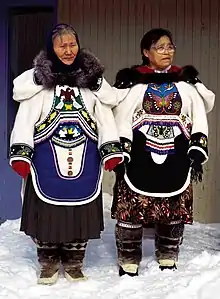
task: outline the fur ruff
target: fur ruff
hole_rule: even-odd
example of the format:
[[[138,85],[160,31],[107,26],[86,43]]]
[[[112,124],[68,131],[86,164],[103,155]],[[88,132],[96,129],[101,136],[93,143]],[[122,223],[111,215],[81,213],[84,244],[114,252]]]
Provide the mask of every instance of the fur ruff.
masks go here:
[[[42,85],[46,88],[52,88],[57,85],[61,85],[65,84],[73,87],[94,89],[98,88],[97,83],[98,79],[103,76],[104,70],[104,66],[100,62],[90,51],[86,49],[81,49],[79,55],[79,62],[80,60],[79,68],[75,71],[68,74],[57,73],[53,73],[51,69],[52,63],[47,57],[46,52],[42,51],[38,54],[34,60],[35,77],[35,81],[37,85]]]
[[[136,68],[137,67],[127,68],[123,69],[118,72],[116,76],[116,81],[114,85],[117,88],[128,88],[133,86],[137,84],[141,84],[156,83],[158,84],[176,82],[183,81],[194,84],[197,82],[201,82],[197,77],[199,73],[198,72],[195,68],[194,66],[188,65],[183,67],[178,72],[162,73],[147,73],[143,74],[139,72]]]

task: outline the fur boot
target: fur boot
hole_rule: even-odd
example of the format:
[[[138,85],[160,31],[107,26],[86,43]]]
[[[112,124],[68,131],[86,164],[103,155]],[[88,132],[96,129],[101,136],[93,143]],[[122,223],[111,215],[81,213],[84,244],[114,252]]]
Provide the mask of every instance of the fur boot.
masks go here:
[[[138,276],[138,268],[142,258],[142,225],[135,225],[119,222],[118,222],[115,229],[116,243],[118,256],[119,274],[121,276],[126,274],[130,276]]]
[[[41,267],[40,272],[38,279],[38,284],[52,285],[52,284],[56,283],[58,277],[60,262],[60,253],[58,245],[49,243],[38,242],[37,245],[37,250],[38,260]]]
[[[78,240],[73,242],[63,244],[61,248],[61,261],[64,268],[64,275],[67,280],[71,282],[73,281],[80,280],[84,280],[88,278],[84,276],[84,275],[82,271],[83,264],[83,260],[85,256],[85,252],[87,244],[87,242],[82,240]]]
[[[179,248],[183,240],[184,225],[181,221],[177,222],[178,221],[167,224],[156,224],[155,241],[155,254],[161,270],[168,269],[176,269],[176,264],[178,260]]]

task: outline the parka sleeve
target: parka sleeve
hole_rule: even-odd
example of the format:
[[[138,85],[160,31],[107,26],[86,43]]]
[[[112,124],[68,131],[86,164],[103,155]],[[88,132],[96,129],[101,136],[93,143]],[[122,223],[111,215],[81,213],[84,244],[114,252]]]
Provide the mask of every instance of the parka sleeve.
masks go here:
[[[10,157],[9,164],[16,160],[22,160],[28,162],[30,165],[33,156],[34,148],[34,135],[35,125],[40,118],[41,113],[42,109],[43,97],[39,94],[29,99],[25,100],[20,103],[18,111],[15,120],[10,140]]]
[[[207,162],[208,158],[208,126],[207,113],[204,101],[200,94],[193,88],[190,92],[191,102],[191,111],[192,127],[191,136],[189,144],[188,155],[193,150],[199,151],[199,152],[203,154],[204,158],[204,159],[203,163]]]
[[[119,137],[114,117],[112,110],[110,106],[102,103],[97,99],[96,100],[95,109],[95,113],[94,115],[96,119],[97,123],[98,137],[98,146],[103,164],[108,160],[115,157],[119,157],[123,159],[123,155],[119,139]]]
[[[13,88],[13,99],[18,102],[22,102],[22,101],[31,99],[34,95],[36,95],[43,90],[43,87],[44,86],[35,84],[34,79],[34,69],[29,69],[14,79],[13,82],[14,87]]]
[[[124,89],[126,90],[120,89],[115,89],[117,94],[119,103],[118,106],[113,109],[113,111],[118,132],[119,135],[124,157],[127,157],[128,161],[130,161],[130,155],[133,137],[132,125],[133,123],[133,116],[135,111],[138,107],[139,102],[143,100],[142,97],[142,88],[140,88],[140,85],[136,85],[136,86],[130,89]]]
[[[108,83],[104,77],[100,77],[98,81],[97,88],[91,92],[98,98],[101,103],[108,105],[112,108],[118,104],[118,99],[113,87]]]
[[[210,90],[202,83],[201,82],[197,82],[194,86],[195,86],[196,90],[198,93],[202,98],[203,99],[206,112],[207,113],[208,113],[213,109],[215,101],[215,94]]]

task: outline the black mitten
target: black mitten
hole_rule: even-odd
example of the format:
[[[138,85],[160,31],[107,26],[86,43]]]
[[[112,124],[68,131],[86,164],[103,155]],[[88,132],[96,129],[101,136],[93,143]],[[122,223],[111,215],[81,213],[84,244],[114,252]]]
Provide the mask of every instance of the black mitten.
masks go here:
[[[192,169],[191,170],[191,181],[197,183],[202,181],[203,173],[203,168],[202,164],[205,160],[205,156],[204,155],[201,151],[194,149],[193,149],[189,151],[188,156],[190,160],[190,165]]]

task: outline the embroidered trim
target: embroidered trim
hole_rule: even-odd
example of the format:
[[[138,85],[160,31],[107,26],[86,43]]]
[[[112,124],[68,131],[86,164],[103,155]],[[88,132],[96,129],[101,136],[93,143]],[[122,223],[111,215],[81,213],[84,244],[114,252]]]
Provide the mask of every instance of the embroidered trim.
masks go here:
[[[79,139],[71,141],[63,140],[60,139],[54,136],[52,138],[53,143],[62,147],[69,148],[73,148],[78,146],[84,143],[85,143],[86,139],[86,137],[85,136],[81,136]]]
[[[29,160],[30,161],[32,160],[34,149],[28,145],[26,144],[20,143],[16,143],[18,144],[13,144],[10,149],[10,159],[17,157],[25,158]]]
[[[74,123],[72,124],[78,125],[81,127],[85,135],[89,138],[97,142],[98,139],[96,134],[95,133],[88,124],[85,119],[83,119],[81,115],[73,112],[71,115],[71,113],[63,115],[63,114],[58,117],[55,122],[52,123],[45,131],[40,134],[35,135],[34,140],[35,144],[38,143],[39,143],[46,139],[50,137],[58,127],[61,124],[72,122]]]
[[[63,250],[74,251],[85,251],[85,250],[87,246],[87,242],[80,242],[76,243],[72,242],[72,243],[70,242],[68,243],[64,243],[64,245],[62,247]]]
[[[138,130],[144,134],[146,138],[146,150],[158,154],[171,154],[175,153],[175,138],[181,134],[183,134],[189,140],[190,138],[192,123],[189,117],[184,114],[180,114],[179,116],[173,115],[147,115],[142,109],[137,111],[135,117],[135,121],[133,124],[133,131]]]
[[[146,143],[146,150],[152,152],[159,154],[170,154],[175,153],[175,149],[174,142],[170,142],[165,144],[161,144],[154,141],[152,142],[151,140],[147,140]]]
[[[113,142],[107,142],[101,145],[100,149],[100,153],[101,157],[102,160],[111,155],[120,154],[122,154],[122,150],[120,142],[116,141],[111,141]]]
[[[67,147],[67,148],[71,147],[75,147],[85,142],[86,138],[83,131],[80,126],[70,122],[66,122],[64,123],[60,123],[56,130],[54,135],[53,135],[52,139],[54,143],[63,147]]]
[[[142,228],[142,224],[135,224],[119,221],[117,223],[118,226],[126,228],[134,228],[134,229],[138,228]]]
[[[190,139],[191,130],[192,126],[192,121],[186,115],[182,114],[178,116],[174,115],[148,115],[142,110],[144,109],[139,109],[135,114],[133,118],[133,130],[136,129],[140,129],[142,126],[147,125],[152,125],[159,126],[163,125],[164,126],[171,127],[177,126],[184,134],[187,138],[188,139]]]
[[[202,133],[196,133],[192,134],[190,139],[189,146],[189,151],[191,147],[198,147],[202,149],[204,152],[205,150],[206,155],[208,155],[208,140],[206,135]]]
[[[132,144],[130,140],[124,137],[120,137],[120,141],[122,148],[123,152],[128,153],[126,154],[130,154],[131,150],[131,144]]]
[[[53,105],[50,111],[45,119],[37,124],[35,128],[34,140],[36,144],[37,143],[41,142],[47,138],[50,137],[57,128],[60,123],[66,123],[74,120],[77,123],[81,126],[85,134],[90,138],[97,141],[97,124],[93,118],[87,110],[81,94],[79,89],[75,88],[70,88],[67,86],[57,86],[54,91],[54,98]]]

